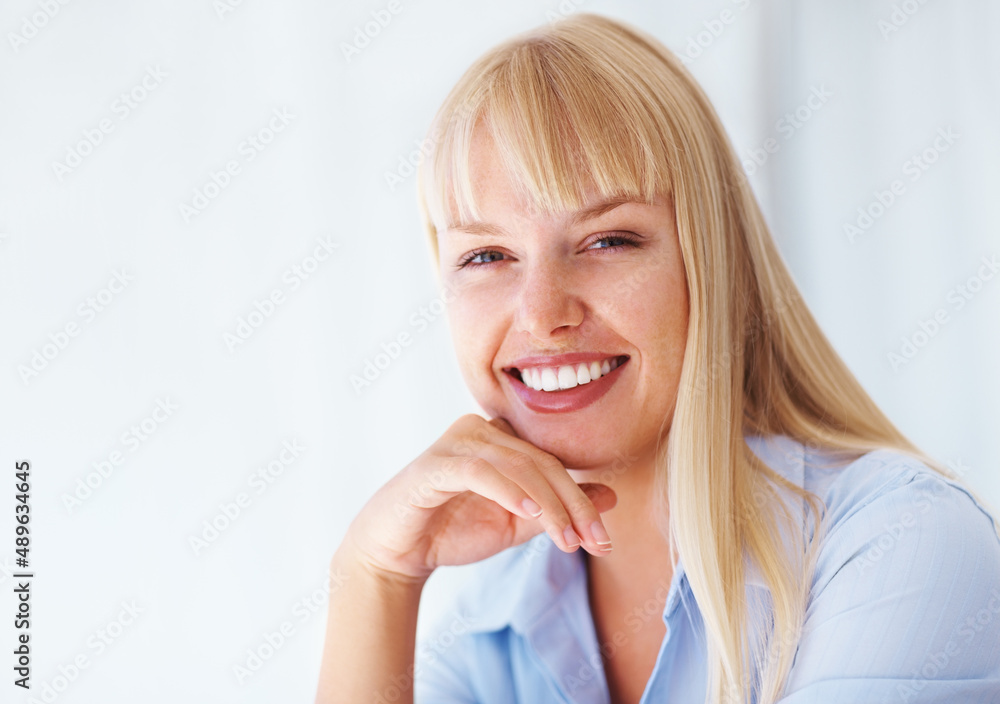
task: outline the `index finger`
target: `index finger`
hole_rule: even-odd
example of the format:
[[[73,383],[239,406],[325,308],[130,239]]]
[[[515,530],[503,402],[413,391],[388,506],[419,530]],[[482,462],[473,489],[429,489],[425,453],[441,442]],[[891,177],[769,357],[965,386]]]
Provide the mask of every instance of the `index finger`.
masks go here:
[[[510,424],[504,419],[497,417],[487,423],[493,430],[483,428],[474,434],[476,440],[485,444],[494,444],[527,456],[547,482],[561,505],[541,504],[542,511],[561,523],[565,515],[569,520],[569,525],[560,526],[560,531],[568,528],[583,540],[589,536],[592,544],[602,551],[610,550],[610,539],[599,512],[591,499],[569,473],[559,458],[516,436]],[[571,542],[572,534],[566,534],[567,543]]]

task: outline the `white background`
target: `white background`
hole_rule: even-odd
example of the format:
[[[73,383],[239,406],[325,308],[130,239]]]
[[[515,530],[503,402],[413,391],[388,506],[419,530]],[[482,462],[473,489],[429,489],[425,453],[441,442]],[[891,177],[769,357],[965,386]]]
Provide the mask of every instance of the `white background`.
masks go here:
[[[81,653],[89,662],[55,702],[312,701],[325,625],[325,570],[351,519],[381,485],[430,445],[460,414],[479,411],[459,376],[445,319],[428,312],[438,295],[416,207],[414,180],[405,167],[450,86],[487,46],[576,9],[610,14],[642,27],[688,58],[745,160],[771,136],[781,146],[751,176],[781,250],[814,313],[852,370],[901,430],[932,455],[953,465],[992,505],[1000,505],[1000,371],[1000,276],[985,280],[959,310],[950,291],[980,275],[983,259],[1000,254],[1000,135],[1000,9],[989,0],[805,2],[555,2],[455,3],[401,0],[394,15],[385,2],[245,1],[228,12],[210,0],[49,2],[10,0],[0,15],[0,330],[0,559],[13,568],[14,460],[31,459],[32,681],[35,696]],[[0,588],[0,701],[28,702],[27,694],[12,685],[14,584],[3,569]],[[349,380],[403,331],[413,342],[359,394]],[[906,190],[852,242],[843,229],[898,178]],[[448,567],[428,583],[426,613],[438,612],[468,570]],[[276,288],[284,300],[240,345],[224,339]],[[231,524],[198,551],[190,543],[242,491],[250,501]],[[293,630],[258,670],[240,680],[235,671],[286,621]],[[180,211],[234,159],[240,170],[195,216]],[[304,448],[259,494],[249,478],[281,455],[284,441]],[[142,610],[101,652],[92,637],[116,621],[125,601]],[[907,165],[948,128],[958,135],[924,172]],[[791,132],[777,122],[804,105],[814,89],[830,96]],[[291,266],[304,266],[322,239],[334,252],[293,289]],[[343,52],[376,12],[391,18],[357,53]],[[277,110],[288,122],[261,150],[244,143],[268,126]],[[887,357],[916,336],[916,355],[895,370]],[[940,308],[949,316],[930,338],[916,333]],[[77,147],[103,122],[113,128],[91,149]],[[114,296],[105,288],[117,271],[131,281]],[[70,150],[88,152],[74,168],[58,173]],[[105,479],[95,471],[117,451],[122,460]],[[125,111],[120,95],[134,91],[143,98]],[[126,437],[146,420],[146,440]],[[79,334],[56,345],[70,322]]]

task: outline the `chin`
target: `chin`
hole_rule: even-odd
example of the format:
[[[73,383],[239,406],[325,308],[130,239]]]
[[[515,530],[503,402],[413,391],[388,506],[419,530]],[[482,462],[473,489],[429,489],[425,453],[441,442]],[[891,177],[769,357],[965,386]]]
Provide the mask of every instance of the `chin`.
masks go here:
[[[515,426],[515,430],[521,438],[557,458],[568,469],[577,469],[581,470],[606,468],[616,460],[613,444],[598,436],[590,436],[584,439],[571,435],[563,435],[550,428],[541,432],[537,431],[523,430]]]

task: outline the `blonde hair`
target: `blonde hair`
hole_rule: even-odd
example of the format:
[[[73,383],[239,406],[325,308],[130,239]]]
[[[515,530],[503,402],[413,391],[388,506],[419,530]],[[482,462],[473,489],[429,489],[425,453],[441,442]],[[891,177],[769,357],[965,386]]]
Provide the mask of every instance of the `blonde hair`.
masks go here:
[[[509,173],[539,210],[549,213],[582,207],[588,187],[608,198],[623,196],[652,204],[657,194],[672,198],[689,291],[689,327],[678,394],[667,442],[658,448],[655,488],[662,506],[659,528],[682,559],[704,621],[708,651],[708,702],[770,702],[779,698],[790,670],[804,618],[821,530],[822,505],[819,498],[787,481],[760,461],[744,441],[744,435],[784,434],[811,447],[827,449],[846,462],[884,447],[912,456],[947,477],[952,475],[911,443],[876,406],[834,350],[805,305],[777,249],[726,134],[706,95],[679,60],[654,37],[620,22],[589,13],[578,13],[553,25],[522,33],[488,51],[467,70],[441,106],[429,130],[430,154],[419,166],[419,201],[435,267],[438,261],[437,233],[456,209],[461,222],[479,218],[468,170],[473,130],[487,128]],[[769,588],[770,604],[746,604],[747,561]]]

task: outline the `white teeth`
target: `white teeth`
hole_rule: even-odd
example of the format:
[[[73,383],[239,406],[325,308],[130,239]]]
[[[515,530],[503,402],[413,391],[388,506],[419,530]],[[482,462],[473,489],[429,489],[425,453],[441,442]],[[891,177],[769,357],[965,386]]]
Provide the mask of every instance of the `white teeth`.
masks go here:
[[[559,389],[565,389],[574,388],[578,383],[575,369],[569,365],[564,365],[559,368],[558,373]]]
[[[541,381],[543,390],[548,391],[556,391],[559,387],[558,379],[552,368],[543,368],[541,371]]]
[[[530,386],[535,390],[542,390],[542,386],[540,372],[538,368],[532,368],[528,370],[530,378]]]
[[[535,390],[554,391],[573,388],[578,385],[586,384],[599,378],[619,366],[616,358],[611,358],[602,362],[596,361],[574,365],[565,365],[558,367],[532,367],[520,370],[523,383]]]

